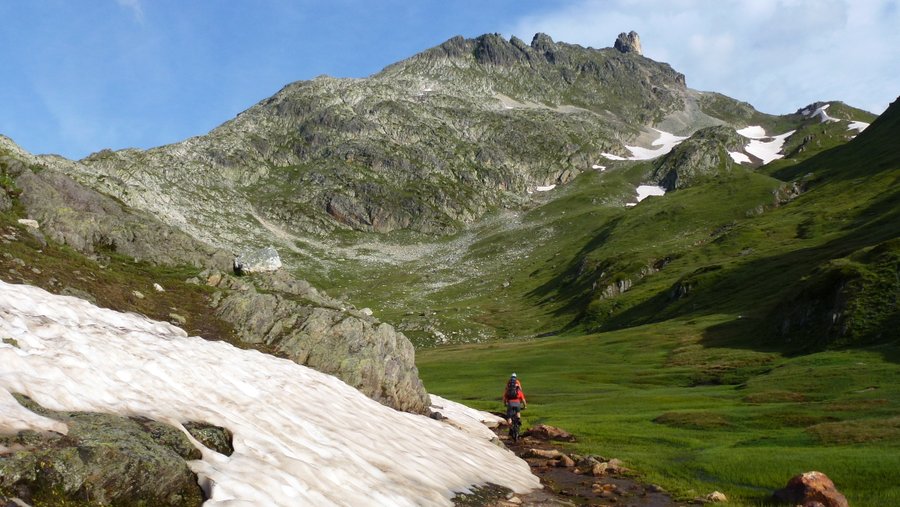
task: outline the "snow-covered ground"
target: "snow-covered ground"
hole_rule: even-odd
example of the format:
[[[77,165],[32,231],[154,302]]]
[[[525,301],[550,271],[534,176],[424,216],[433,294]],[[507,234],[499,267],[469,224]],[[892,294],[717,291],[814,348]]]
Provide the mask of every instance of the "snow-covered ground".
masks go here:
[[[637,202],[640,202],[648,197],[653,196],[663,196],[666,192],[665,188],[653,185],[640,185],[636,188],[637,198]],[[626,203],[626,206],[634,206],[638,203]]]
[[[553,185],[542,186],[538,186],[534,189],[539,192],[544,192],[552,190],[557,187],[554,183]]]
[[[762,139],[767,137],[766,131],[763,127],[759,126],[748,126],[748,127],[741,129],[736,130],[737,133],[742,136],[751,139]]]
[[[0,432],[13,432],[27,428],[67,433],[65,424],[38,416],[20,406],[9,393],[23,393],[49,409],[60,411],[91,411],[152,418],[179,427],[185,421],[202,421],[231,429],[235,451],[229,458],[196,443],[204,458],[189,463],[209,490],[208,506],[295,505],[449,505],[454,491],[465,491],[469,485],[491,482],[524,492],[541,486],[524,461],[488,441],[486,432],[479,437],[426,417],[399,412],[371,400],[338,379],[282,359],[191,336],[170,324],[96,307],[80,299],[53,295],[35,287],[0,283],[0,337],[15,339],[15,345],[0,341]]]
[[[861,132],[867,128],[870,124],[865,122],[859,121],[851,121],[848,126],[848,130],[856,130],[859,132]]]
[[[728,152],[729,156],[732,158],[735,163],[751,163],[751,159],[745,154],[741,152]]]
[[[814,117],[820,117],[820,123],[823,123],[827,121],[840,121],[837,119],[829,116],[826,111],[829,108],[830,104],[825,104],[812,111],[805,109],[801,112],[806,116],[811,118]]]
[[[439,413],[450,421],[454,425],[470,433],[481,436],[489,440],[495,438],[495,435],[491,429],[498,426],[505,419],[486,412],[476,410],[456,402],[431,394],[431,409]]]
[[[649,160],[666,154],[688,137],[677,136],[671,133],[652,128],[660,136],[651,143],[652,146],[657,146],[660,148],[651,149],[635,146],[625,146],[633,155],[627,158],[607,153],[602,153],[603,156],[611,160]]]
[[[759,126],[750,126],[735,132],[751,140],[744,148],[746,152],[760,159],[766,164],[774,160],[782,158],[784,156],[781,152],[786,139],[792,135],[795,131],[794,130],[775,136],[768,136],[763,128]]]

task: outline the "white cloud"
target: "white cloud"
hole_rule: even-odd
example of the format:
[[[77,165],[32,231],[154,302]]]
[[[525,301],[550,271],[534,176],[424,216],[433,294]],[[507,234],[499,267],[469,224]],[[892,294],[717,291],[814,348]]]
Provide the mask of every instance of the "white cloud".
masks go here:
[[[115,0],[121,6],[131,10],[134,14],[135,18],[138,22],[143,22],[144,18],[144,14],[143,9],[141,4],[141,0]]]
[[[564,7],[519,19],[505,31],[527,40],[536,32],[546,32],[556,40],[596,47],[611,47],[618,33],[634,30],[640,33],[645,56],[667,62],[686,75],[688,85],[696,89],[717,91],[741,100],[749,101],[760,110],[773,113],[787,113],[817,100],[842,100],[852,105],[879,113],[900,93],[900,30],[900,8],[897,0],[767,0],[710,2],[697,0],[662,2],[651,0],[579,0]]]

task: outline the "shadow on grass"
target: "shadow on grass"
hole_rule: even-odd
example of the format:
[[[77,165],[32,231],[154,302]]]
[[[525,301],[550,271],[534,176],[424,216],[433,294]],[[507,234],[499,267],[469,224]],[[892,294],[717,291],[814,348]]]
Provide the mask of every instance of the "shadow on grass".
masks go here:
[[[808,280],[830,261],[847,257],[861,250],[885,243],[897,237],[897,226],[900,222],[900,192],[894,191],[873,203],[842,229],[850,232],[821,245],[762,258],[732,267],[717,269],[700,268],[682,277],[671,287],[616,315],[603,328],[607,330],[665,321],[676,317],[705,316],[716,314],[731,314],[739,316],[735,320],[707,328],[700,343],[704,346],[738,348],[794,355],[822,350],[831,344],[829,336],[842,333],[835,325],[828,323],[828,335],[798,339],[800,333],[783,334],[781,328],[784,310],[803,295]],[[898,342],[889,327],[900,318],[895,299],[894,306],[869,310],[878,313],[880,335],[862,336],[856,343],[840,343],[849,347],[861,347]],[[896,350],[890,347],[884,359],[899,363]],[[824,292],[812,295],[830,303],[836,295]],[[834,286],[826,287],[836,293],[842,288],[840,279]],[[826,312],[830,307],[822,303],[821,310]]]
[[[537,300],[537,306],[544,306],[551,305],[557,299],[566,300],[565,304],[555,309],[551,314],[557,317],[571,316],[570,320],[558,330],[546,332],[546,336],[559,334],[572,329],[579,325],[591,300],[594,277],[580,275],[583,260],[588,254],[601,247],[609,238],[623,217],[619,216],[613,219],[608,223],[586,244],[574,255],[568,265],[554,277],[538,287],[527,293],[527,297]]]

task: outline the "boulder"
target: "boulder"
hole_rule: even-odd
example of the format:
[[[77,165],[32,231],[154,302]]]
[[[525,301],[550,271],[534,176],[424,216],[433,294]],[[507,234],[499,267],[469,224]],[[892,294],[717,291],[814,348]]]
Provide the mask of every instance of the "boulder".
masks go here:
[[[573,468],[575,465],[575,461],[570,457],[564,454],[562,454],[559,459],[557,466],[569,468]]]
[[[200,458],[200,453],[179,429],[147,419],[122,417],[105,414],[77,412],[55,412],[44,409],[27,398],[18,396],[19,402],[36,413],[62,421],[68,428],[68,435],[22,431],[15,435],[0,437],[0,447],[17,448],[15,453],[0,454],[0,491],[10,491],[29,505],[82,505],[85,499],[90,499],[93,505],[153,505],[198,506],[203,502],[203,492],[185,460]]]
[[[276,250],[273,246],[269,246],[238,257],[234,261],[234,268],[235,272],[246,273],[256,273],[276,271],[282,267],[280,257]]]
[[[234,452],[232,432],[226,428],[199,422],[189,422],[184,424],[185,429],[195,438],[206,447],[226,456],[231,456]]]
[[[215,315],[233,325],[239,339],[245,343],[255,344],[298,363],[335,376],[377,401],[396,409],[425,414],[430,402],[414,363],[414,349],[408,339],[389,325],[370,317],[354,315],[355,311],[345,309],[341,303],[318,292],[307,283],[293,279],[286,273],[279,271],[274,273],[263,273],[250,279],[243,277],[224,277],[217,286],[224,291],[221,297],[214,298]]]
[[[561,429],[552,426],[540,424],[528,430],[524,435],[540,440],[549,441],[549,440],[566,441],[574,441],[576,437]]]
[[[833,482],[823,472],[811,471],[796,476],[790,479],[785,488],[774,492],[774,498],[783,502],[788,502],[793,505],[801,505],[805,507],[811,507],[817,503],[825,507],[848,507],[848,501],[836,488]]]
[[[727,496],[719,491],[714,491],[708,494],[704,497],[704,501],[708,503],[723,503],[728,501]]]
[[[524,457],[534,457],[548,459],[560,459],[563,455],[559,450],[553,449],[531,449],[525,453]]]

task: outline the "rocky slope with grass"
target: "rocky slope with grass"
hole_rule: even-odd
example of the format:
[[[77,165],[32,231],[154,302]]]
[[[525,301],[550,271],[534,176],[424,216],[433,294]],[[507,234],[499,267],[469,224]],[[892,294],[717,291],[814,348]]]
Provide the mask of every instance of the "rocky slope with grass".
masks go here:
[[[431,233],[453,233],[491,210],[520,206],[535,187],[566,183],[604,160],[603,153],[628,154],[623,145],[654,134],[646,128],[653,125],[687,135],[703,127],[735,122],[718,111],[736,102],[718,95],[715,107],[707,107],[706,94],[689,89],[682,74],[627,47],[596,49],[558,42],[538,33],[530,44],[490,33],[471,40],[457,37],[363,79],[320,78],[291,84],[206,135],[150,150],[100,151],[75,164],[65,164],[65,170],[77,178],[216,246],[246,238],[262,245],[281,229],[291,234],[320,236],[344,229],[381,232],[406,229]],[[772,123],[776,119],[747,107],[753,119]]]
[[[292,359],[296,362],[336,375],[378,401],[401,410],[423,412],[427,406],[427,396],[415,368],[412,346],[400,332],[348,304],[330,297],[285,272],[255,274],[238,277],[231,273],[233,254],[205,244],[143,212],[79,184],[41,159],[29,156],[6,140],[0,158],[0,173],[7,188],[3,193],[9,204],[3,214],[7,229],[3,261],[11,266],[4,276],[11,281],[35,284],[55,292],[76,295],[118,310],[137,310],[180,325],[206,320],[197,330],[207,338],[232,340]],[[160,284],[162,278],[142,286],[124,270],[124,263],[140,264],[156,272],[181,271],[185,277]],[[73,271],[79,271],[75,280],[61,281]],[[50,250],[60,253],[54,260],[47,259]],[[151,299],[162,299],[162,293],[167,301],[154,305]],[[201,285],[209,287],[208,292],[192,288]]]

